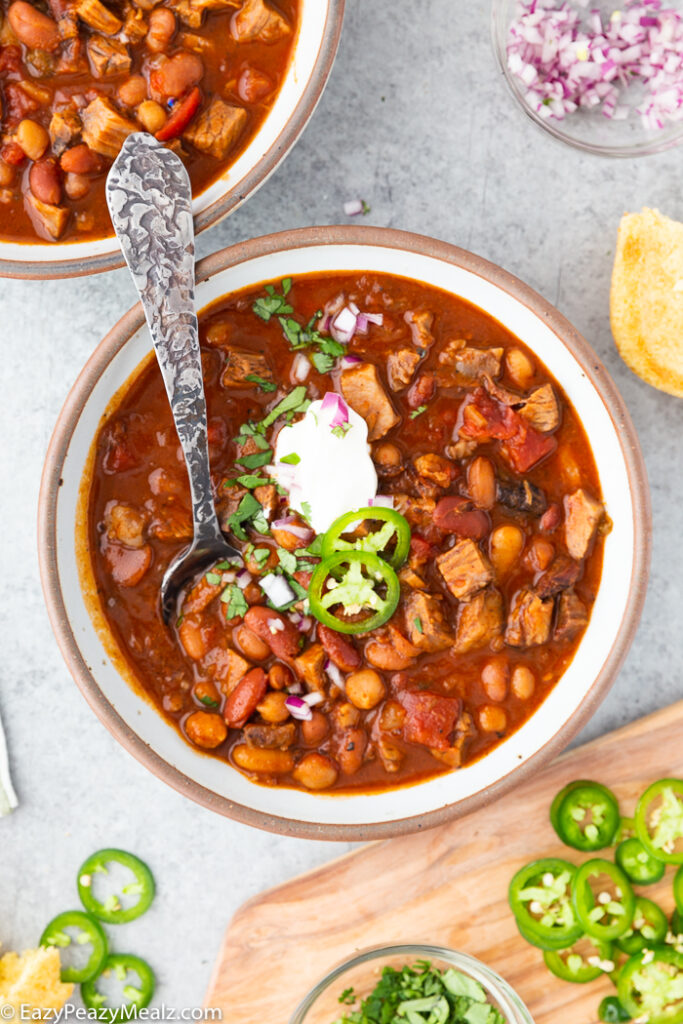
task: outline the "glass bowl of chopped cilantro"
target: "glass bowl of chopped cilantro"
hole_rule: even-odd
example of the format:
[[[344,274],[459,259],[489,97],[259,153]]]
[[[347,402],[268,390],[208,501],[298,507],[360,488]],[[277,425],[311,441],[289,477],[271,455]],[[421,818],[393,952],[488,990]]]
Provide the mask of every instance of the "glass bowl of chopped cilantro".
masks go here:
[[[562,0],[492,0],[492,28],[494,49],[508,88],[527,116],[557,139],[596,155],[630,157],[663,151],[683,141],[683,0]]]
[[[290,1020],[290,1024],[534,1024],[530,1014],[513,989],[498,975],[483,963],[463,953],[432,945],[395,945],[368,949],[332,969],[303,1000]]]

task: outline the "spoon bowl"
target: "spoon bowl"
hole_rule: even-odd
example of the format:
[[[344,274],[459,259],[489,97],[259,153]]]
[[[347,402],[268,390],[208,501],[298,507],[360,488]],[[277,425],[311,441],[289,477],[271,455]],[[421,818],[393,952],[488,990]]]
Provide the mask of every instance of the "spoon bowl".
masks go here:
[[[188,583],[217,560],[240,557],[238,550],[224,538],[218,521],[212,491],[207,438],[207,418],[197,320],[194,299],[194,235],[190,178],[180,158],[145,132],[129,135],[110,171],[106,186],[107,201],[116,234],[140,297],[170,403],[189,478],[192,503],[193,543],[171,563],[162,580],[160,599],[164,623],[175,621],[181,591]]]

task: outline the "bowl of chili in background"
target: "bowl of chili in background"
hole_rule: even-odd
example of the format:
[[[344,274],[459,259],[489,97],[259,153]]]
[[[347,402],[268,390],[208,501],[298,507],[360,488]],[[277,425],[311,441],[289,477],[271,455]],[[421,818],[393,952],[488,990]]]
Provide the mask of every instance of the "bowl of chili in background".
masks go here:
[[[294,144],[315,109],[333,65],[342,27],[345,0],[266,0],[218,0],[166,0],[152,12],[157,19],[166,12],[175,18],[175,31],[169,42],[148,45],[146,36],[122,35],[123,10],[111,10],[96,0],[68,4],[53,0],[52,8],[63,12],[71,27],[85,38],[61,39],[56,52],[62,62],[78,44],[104,65],[97,78],[83,66],[78,73],[53,74],[55,52],[28,50],[13,33],[10,18],[4,18],[10,44],[0,47],[0,77],[7,89],[0,178],[3,224],[0,234],[0,277],[45,278],[78,276],[120,267],[124,262],[112,230],[104,195],[106,173],[127,132],[157,129],[157,124],[143,124],[142,110],[166,120],[159,133],[173,131],[167,144],[182,147],[193,186],[196,233],[207,229],[238,206],[267,179]],[[244,10],[257,16],[259,5],[274,17],[253,39],[247,23],[235,22]],[[149,5],[128,4],[128,18],[139,19],[148,31]],[[38,79],[25,62],[36,59],[36,53],[47,61]],[[21,86],[25,79],[31,87],[30,95]],[[182,119],[181,135],[173,124]],[[24,141],[29,158],[16,140]],[[77,189],[71,199],[66,187]],[[118,71],[114,60],[124,61]]]
[[[259,239],[223,251],[198,264],[197,305],[221,311],[227,293],[262,293],[263,281],[316,280],[306,275],[392,275],[414,290],[423,284],[472,311],[473,323],[488,323],[491,337],[506,333],[520,339],[560,386],[590,441],[602,495],[613,528],[604,538],[600,581],[587,627],[556,684],[509,735],[455,772],[439,764],[392,787],[391,781],[344,788],[334,795],[285,786],[257,785],[225,760],[194,748],[162,716],[154,700],[144,691],[103,613],[89,554],[88,504],[96,453],[94,439],[107,417],[129,397],[128,413],[135,409],[135,388],[144,387],[151,347],[140,307],[132,308],[101,343],[81,373],[61,413],[46,460],[40,499],[39,536],[41,575],[52,627],[74,678],[98,716],[126,748],[167,783],[206,806],[244,822],[287,834],[339,840],[381,838],[438,824],[495,798],[558,752],[587,721],[612,684],[633,638],[644,600],[649,563],[650,507],[644,466],[636,435],[621,397],[590,347],[559,313],[520,281],[485,260],[450,245],[410,234],[373,228],[320,228],[288,232]],[[254,320],[254,334],[265,327]],[[450,417],[445,403],[440,418]]]

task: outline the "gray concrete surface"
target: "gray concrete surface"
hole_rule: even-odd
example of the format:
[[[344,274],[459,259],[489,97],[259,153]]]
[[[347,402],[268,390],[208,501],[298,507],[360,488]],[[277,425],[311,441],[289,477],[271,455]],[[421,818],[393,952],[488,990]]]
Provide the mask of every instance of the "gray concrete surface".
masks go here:
[[[536,130],[512,105],[493,60],[488,31],[488,3],[445,0],[349,0],[340,53],[322,102],[295,151],[261,191],[229,220],[200,238],[201,255],[246,237],[303,225],[343,222],[343,200],[363,196],[373,209],[365,222],[430,234],[466,247],[518,274],[560,308],[588,338],[613,375],[630,408],[645,451],[654,505],[654,561],[644,619],[618,683],[583,735],[591,738],[680,697],[683,548],[681,541],[683,403],[649,388],[627,370],[615,351],[608,324],[608,288],[616,228],[621,212],[652,204],[683,220],[680,151],[635,161],[604,161],[564,148]],[[89,710],[66,671],[46,620],[37,572],[35,514],[42,459],[55,418],[80,367],[105,332],[134,301],[133,286],[123,271],[95,278],[53,283],[0,282],[0,327],[3,357],[0,456],[2,514],[0,710],[4,719],[21,807],[0,825],[0,941],[7,949],[35,943],[45,922],[58,910],[77,904],[73,878],[80,860],[101,845],[123,845],[148,859],[159,881],[159,896],[150,915],[114,934],[115,947],[147,956],[159,973],[159,1000],[180,1009],[200,1003],[224,927],[242,900],[344,851],[336,846],[277,838],[224,820],[182,798],[151,776],[115,743]]]

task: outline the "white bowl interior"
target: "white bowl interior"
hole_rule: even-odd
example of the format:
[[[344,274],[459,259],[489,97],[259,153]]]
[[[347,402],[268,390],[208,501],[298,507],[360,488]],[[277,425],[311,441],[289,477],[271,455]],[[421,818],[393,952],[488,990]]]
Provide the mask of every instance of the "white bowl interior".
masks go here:
[[[302,0],[299,32],[288,70],[274,105],[259,130],[236,162],[219,178],[192,201],[194,216],[200,214],[227,193],[239,190],[244,179],[259,163],[275,144],[304,95],[311,78],[320,50],[329,9],[329,0]],[[93,241],[69,241],[58,244],[44,242],[28,243],[0,243],[0,256],[7,261],[52,263],[67,260],[81,260],[109,255],[118,251],[116,240],[110,237]]]
[[[92,623],[79,584],[74,527],[83,468],[104,408],[151,349],[147,328],[140,329],[111,362],[93,390],[77,424],[64,463],[56,513],[58,570],[70,628],[103,694],[132,731],[178,771],[214,793],[263,813],[310,823],[357,825],[391,822],[438,809],[486,790],[536,754],[555,734],[587,696],[614,643],[629,597],[634,556],[634,512],[627,471],[615,426],[603,402],[576,359],[542,319],[514,297],[474,273],[432,257],[379,246],[336,244],[308,247],[253,258],[217,274],[196,288],[199,308],[226,294],[265,280],[314,272],[367,270],[390,273],[429,283],[458,295],[491,314],[535,352],[564,387],[591,440],[607,508],[615,526],[605,541],[603,576],[588,628],[569,669],[530,720],[486,757],[458,771],[394,791],[334,797],[287,789],[256,786],[222,761],[198,753],[181,739],[173,727],[119,675]]]

